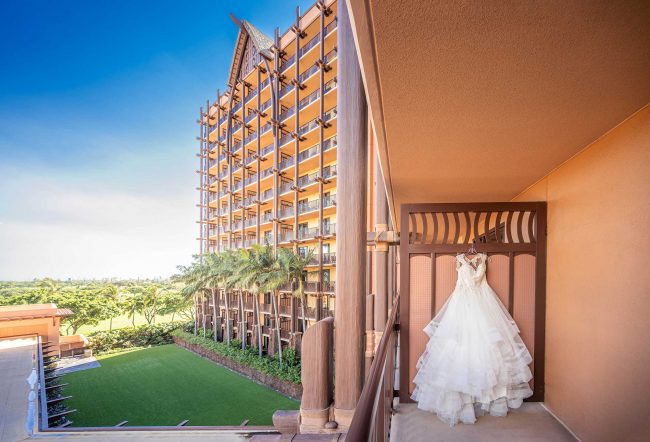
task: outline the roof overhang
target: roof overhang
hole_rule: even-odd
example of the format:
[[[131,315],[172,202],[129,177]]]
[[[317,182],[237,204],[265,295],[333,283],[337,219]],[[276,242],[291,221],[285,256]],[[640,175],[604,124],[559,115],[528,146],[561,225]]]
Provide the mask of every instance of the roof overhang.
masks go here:
[[[348,3],[373,126],[378,139],[380,159],[393,214],[397,215],[400,203],[424,202],[508,201],[650,102],[650,2],[637,0],[610,2],[463,2],[406,0],[399,2],[359,0]]]

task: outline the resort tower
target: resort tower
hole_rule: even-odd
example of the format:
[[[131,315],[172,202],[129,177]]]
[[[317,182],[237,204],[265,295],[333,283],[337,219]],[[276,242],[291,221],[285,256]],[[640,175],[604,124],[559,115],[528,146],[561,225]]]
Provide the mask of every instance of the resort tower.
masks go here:
[[[333,314],[336,273],[337,106],[337,1],[319,1],[302,14],[297,10],[294,24],[282,34],[277,29],[271,38],[244,20],[233,19],[239,30],[226,88],[218,91],[215,102],[208,101],[200,111],[200,167],[199,174],[200,222],[199,250],[201,254],[250,247],[255,244],[270,244],[273,248],[290,247],[304,254],[310,249],[316,253],[304,277],[308,299],[305,316],[309,324]],[[268,348],[274,326],[270,295],[261,295],[257,303],[253,295],[233,293],[227,303],[222,292],[218,298],[219,309],[213,320],[225,331],[224,318],[230,318],[234,337],[245,339],[255,345],[254,332],[257,316],[262,329],[263,346]],[[300,300],[291,295],[291,284],[282,287],[279,303],[280,333],[282,345],[296,345],[295,338],[303,332]],[[216,310],[209,300],[199,308],[207,315]]]

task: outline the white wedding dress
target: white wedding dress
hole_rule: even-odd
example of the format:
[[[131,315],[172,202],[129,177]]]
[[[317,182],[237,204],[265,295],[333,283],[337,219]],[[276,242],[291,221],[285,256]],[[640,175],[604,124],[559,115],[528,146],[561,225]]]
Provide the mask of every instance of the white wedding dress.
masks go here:
[[[455,289],[440,311],[424,329],[430,339],[417,365],[418,371],[414,379],[416,386],[412,396],[420,409],[436,413],[439,418],[453,426],[458,422],[474,423],[477,417],[487,412],[495,416],[505,416],[509,408],[517,408],[521,406],[523,399],[533,395],[528,383],[532,376],[529,366],[533,359],[519,335],[518,327],[486,280],[486,254],[478,254],[472,260],[463,255],[456,256],[458,277]]]

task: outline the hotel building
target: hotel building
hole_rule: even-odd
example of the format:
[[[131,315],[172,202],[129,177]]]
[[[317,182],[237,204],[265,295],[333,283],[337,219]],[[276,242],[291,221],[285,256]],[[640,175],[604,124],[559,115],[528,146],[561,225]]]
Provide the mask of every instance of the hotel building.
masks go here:
[[[273,248],[290,247],[302,253],[314,250],[314,257],[305,276],[308,302],[305,315],[309,324],[333,314],[336,271],[337,125],[337,1],[319,1],[302,14],[297,9],[295,23],[281,35],[277,29],[273,37],[267,36],[245,20],[232,19],[239,28],[226,89],[218,91],[216,102],[208,102],[200,111],[200,168],[199,173],[200,221],[200,253],[216,253],[231,249],[248,248],[255,244],[270,244]],[[255,315],[260,314],[264,348],[273,338],[273,314],[269,295],[260,295],[258,313],[253,295],[233,293],[228,302],[234,337],[254,342]],[[302,330],[301,301],[292,295],[291,285],[284,285],[279,302],[280,332],[282,345],[294,345],[293,337]],[[224,322],[226,303],[220,293],[218,321]],[[202,307],[208,315],[213,309],[209,300]]]

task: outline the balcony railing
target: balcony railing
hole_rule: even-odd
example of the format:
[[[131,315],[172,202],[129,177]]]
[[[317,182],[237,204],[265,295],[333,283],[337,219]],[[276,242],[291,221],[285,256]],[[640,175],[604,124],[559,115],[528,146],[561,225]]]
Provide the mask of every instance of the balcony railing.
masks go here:
[[[321,318],[330,317],[334,317],[334,311],[330,309],[323,307],[325,308],[321,308]]]
[[[336,254],[335,252],[331,252],[329,253],[323,253],[322,257],[322,261],[324,265],[332,265],[336,264]]]
[[[323,224],[323,235],[335,235],[336,231],[336,224],[334,223],[330,223],[328,224]]]
[[[280,314],[284,314],[289,315],[291,314],[291,305],[282,305],[282,303],[279,307],[279,310]]]
[[[318,63],[314,63],[312,66],[299,75],[299,82],[303,82],[315,73],[319,71],[320,67]],[[325,55],[325,64],[329,63],[337,54],[337,49],[335,48],[331,51]]]
[[[322,292],[327,293],[334,293],[335,291],[335,282],[333,281],[329,281],[327,282],[323,282],[322,285]]]
[[[282,121],[283,121],[291,116],[295,114],[295,106],[293,106],[291,107],[286,109],[279,114],[279,120]]]
[[[280,232],[278,236],[278,241],[281,242],[289,242],[295,240],[295,235],[293,231],[291,230],[287,230]]]
[[[290,330],[280,329],[280,335],[281,339],[286,339],[284,340],[290,339]]]
[[[248,136],[244,138],[244,145],[245,145],[252,141],[256,139],[257,135],[255,132],[253,132],[248,135]]]
[[[397,346],[397,332],[394,327],[399,311],[399,293],[395,298],[390,317],[385,326],[386,333],[383,334],[378,346],[355,411],[352,420],[346,439],[357,441],[382,441],[387,440],[392,416]]]
[[[279,169],[282,170],[294,165],[294,157],[285,157],[279,164]]]
[[[261,201],[265,201],[273,197],[273,189],[266,189],[262,194],[262,196]]]
[[[319,229],[316,227],[312,228],[303,228],[298,230],[298,239],[301,240],[311,239],[317,237],[319,233]]]
[[[280,185],[279,194],[280,195],[281,195],[293,190],[293,185],[294,187],[293,181],[288,181],[290,182],[284,182]]]

